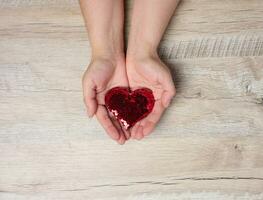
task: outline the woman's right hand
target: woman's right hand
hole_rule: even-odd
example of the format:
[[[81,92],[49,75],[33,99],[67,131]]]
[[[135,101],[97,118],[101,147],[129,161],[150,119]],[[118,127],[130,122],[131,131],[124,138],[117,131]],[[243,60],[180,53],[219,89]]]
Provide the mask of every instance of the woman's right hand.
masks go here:
[[[82,81],[84,101],[87,109],[87,113],[89,117],[96,115],[97,119],[111,138],[116,141],[120,144],[124,144],[126,140],[130,139],[130,134],[128,130],[123,129],[119,123],[106,109],[104,100],[106,92],[110,89],[116,86],[121,86],[128,87],[128,82],[126,73],[125,62],[124,56],[120,58],[112,59],[113,58],[98,57],[92,60],[84,74]]]

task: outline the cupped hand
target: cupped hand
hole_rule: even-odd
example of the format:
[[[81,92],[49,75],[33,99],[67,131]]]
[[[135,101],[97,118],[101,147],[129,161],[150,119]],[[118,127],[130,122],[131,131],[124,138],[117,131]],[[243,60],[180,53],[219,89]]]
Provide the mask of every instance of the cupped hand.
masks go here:
[[[155,104],[153,109],[151,113],[145,118],[135,124],[131,129],[131,137],[137,139],[141,139],[145,136],[150,134],[153,130],[157,124],[164,111],[169,105],[176,92],[175,88],[169,68],[160,60],[158,56],[152,57],[148,56],[143,58],[138,59],[130,58],[132,59],[126,58],[126,66],[129,84],[133,91],[134,90],[141,87],[146,87],[152,90],[155,98]]]
[[[82,82],[83,90],[84,102],[86,106],[87,110],[87,114],[91,117],[95,115],[100,123],[111,138],[115,140],[120,144],[124,144],[126,140],[130,139],[130,134],[128,130],[123,129],[119,123],[106,109],[104,100],[106,92],[113,87],[118,86],[123,86],[127,87],[128,83],[125,65],[125,58],[117,59],[97,58],[92,60],[88,67],[83,76]]]

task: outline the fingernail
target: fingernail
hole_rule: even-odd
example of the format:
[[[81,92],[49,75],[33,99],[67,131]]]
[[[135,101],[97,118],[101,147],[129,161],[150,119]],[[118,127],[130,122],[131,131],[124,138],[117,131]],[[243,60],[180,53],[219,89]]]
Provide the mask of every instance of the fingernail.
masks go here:
[[[118,141],[119,146],[120,145],[124,145],[125,143],[125,141]]]
[[[92,116],[92,114],[91,114],[89,109],[87,105],[86,108],[86,112],[89,118],[93,117]]]
[[[86,110],[86,113],[89,118],[91,118],[91,116],[88,110]]]
[[[90,114],[88,110],[87,113],[87,114],[89,118],[92,118],[94,116]]]
[[[127,135],[126,139],[129,140],[131,137],[131,135]]]

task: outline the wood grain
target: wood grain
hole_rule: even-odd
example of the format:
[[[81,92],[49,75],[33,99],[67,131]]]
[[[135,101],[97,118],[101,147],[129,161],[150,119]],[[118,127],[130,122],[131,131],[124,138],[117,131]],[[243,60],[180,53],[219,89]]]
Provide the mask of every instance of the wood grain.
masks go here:
[[[227,35],[214,37],[203,37],[193,40],[185,40],[187,41],[182,40],[178,41],[171,40],[163,41],[163,45],[159,49],[159,53],[162,59],[186,59],[204,57],[228,57],[251,56],[263,56],[263,34],[243,34],[239,35],[231,36]]]
[[[90,50],[86,32],[77,1],[73,0],[64,1],[60,0],[49,1],[31,0],[0,0],[0,199],[6,200],[89,199],[125,199],[129,200],[142,199],[165,199],[169,200],[186,199],[226,199],[263,200],[263,194],[263,25],[263,0],[231,0],[227,1],[207,0],[182,0],[165,34],[159,49],[160,56],[171,69],[177,89],[177,95],[161,120],[153,134],[141,141],[130,141],[122,147],[110,140],[96,120],[87,118],[82,100],[81,77],[90,59]],[[126,27],[129,31],[129,21],[132,8],[132,1],[126,1],[127,9]]]
[[[1,183],[1,190],[5,193],[17,193],[21,196],[33,195],[40,198],[43,193],[55,198],[57,194],[64,196],[78,194],[90,198],[94,197],[101,198],[110,197],[116,193],[121,197],[131,194],[139,194],[143,192],[161,192],[183,191],[190,187],[192,192],[203,190],[208,191],[219,190],[228,193],[256,193],[262,190],[263,173],[259,170],[262,166],[262,137],[213,137],[192,136],[185,138],[161,138],[157,140],[153,138],[140,142],[131,142],[121,148],[108,140],[94,140],[88,143],[77,137],[66,138],[63,134],[59,141],[33,142],[29,140],[19,144],[1,144],[3,158],[8,165],[1,163],[2,177],[6,182]],[[17,162],[19,162],[20,170],[17,170]]]

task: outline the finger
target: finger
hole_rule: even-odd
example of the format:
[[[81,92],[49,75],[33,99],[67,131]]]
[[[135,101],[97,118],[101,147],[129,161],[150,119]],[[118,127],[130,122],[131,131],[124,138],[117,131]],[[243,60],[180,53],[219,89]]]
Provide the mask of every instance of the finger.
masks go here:
[[[121,132],[120,137],[117,142],[121,145],[125,143],[126,139],[124,133],[122,133]]]
[[[120,144],[124,144],[126,140],[126,137],[124,132],[123,129],[120,124],[114,116],[110,116],[110,118],[113,124],[116,128],[118,130],[119,134],[120,135],[118,140],[116,141]]]
[[[129,140],[131,136],[130,130],[128,129],[127,131],[126,129],[122,127],[122,130],[124,133],[126,140]]]
[[[167,72],[163,74],[161,78],[160,82],[162,85],[164,89],[164,92],[163,92],[161,100],[164,107],[167,108],[169,105],[173,97],[175,96],[176,92],[175,86],[170,72]]]
[[[116,128],[111,120],[105,107],[100,105],[97,110],[96,115],[98,120],[109,136],[114,140],[118,141],[120,137],[120,134],[117,128]]]
[[[157,124],[151,121],[146,121],[143,128],[143,135],[146,136],[153,132],[154,129],[156,125]]]
[[[139,140],[140,140],[144,137],[143,132],[143,127],[141,126],[139,126],[136,133],[136,139]]]
[[[110,118],[117,129],[118,129],[119,133],[123,133],[125,137],[125,138],[127,141],[130,137],[130,130],[126,130],[115,117],[111,112],[109,112],[108,111]]]
[[[136,139],[136,134],[140,124],[140,122],[138,122],[132,127],[130,133],[131,131],[131,137],[132,139]]]
[[[166,108],[170,105],[174,96],[174,93],[172,93],[168,91],[164,91],[161,97],[162,105]]]
[[[160,101],[156,101],[154,107],[153,111],[144,119],[141,121],[141,125],[143,128],[143,135],[146,136],[150,134],[154,129],[159,121],[165,109]]]
[[[84,102],[86,106],[87,110],[88,116],[91,117],[96,113],[98,105],[97,106],[96,93],[96,87],[95,83],[91,80],[88,79],[88,80],[84,78],[82,83],[83,91]]]

